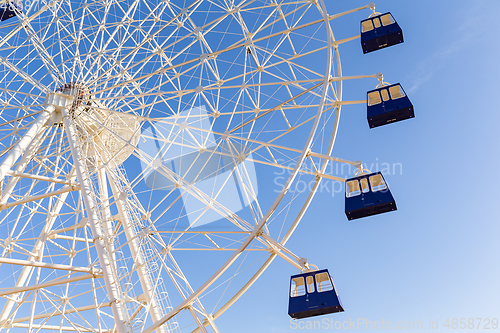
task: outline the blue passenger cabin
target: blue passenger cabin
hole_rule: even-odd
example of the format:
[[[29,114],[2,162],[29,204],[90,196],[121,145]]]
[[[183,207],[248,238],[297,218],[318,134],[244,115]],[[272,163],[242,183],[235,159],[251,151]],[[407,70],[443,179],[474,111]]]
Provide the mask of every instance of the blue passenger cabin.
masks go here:
[[[22,11],[22,5],[20,1],[0,1],[0,21],[4,21],[15,16],[16,16],[16,11],[15,13],[14,6],[18,11]]]
[[[372,128],[407,119],[414,117],[414,111],[413,106],[408,97],[399,83],[386,86],[367,92],[367,117],[370,129]]]
[[[392,211],[397,210],[395,201],[380,171],[370,174],[366,174],[346,180],[345,212],[348,220],[356,219]]]
[[[403,37],[402,30],[389,12],[387,12],[361,21],[361,41],[363,52],[366,53],[372,52],[380,49],[404,42]]]
[[[330,276],[327,269],[315,271],[291,276],[290,289],[289,307],[288,314],[293,318],[298,319],[344,311],[341,303],[338,297],[333,281]]]

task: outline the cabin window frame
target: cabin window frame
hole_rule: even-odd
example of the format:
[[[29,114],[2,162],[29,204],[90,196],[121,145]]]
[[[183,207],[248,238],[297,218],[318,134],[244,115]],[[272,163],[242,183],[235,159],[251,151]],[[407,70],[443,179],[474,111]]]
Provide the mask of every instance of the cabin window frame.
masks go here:
[[[306,284],[306,289],[307,293],[314,293],[316,289],[315,288],[315,280],[313,276],[312,275],[308,275],[305,280]]]
[[[404,91],[401,86],[401,85],[398,84],[391,87],[389,87],[389,94],[391,99],[394,100],[406,97],[406,95]],[[397,94],[396,92],[397,89]]]
[[[379,91],[377,90],[370,92],[367,95],[368,101],[368,106],[374,106],[382,103],[382,98]]]
[[[369,180],[371,191],[375,193],[375,192],[386,191],[388,188],[387,184],[381,174],[376,174],[369,177]]]
[[[358,179],[356,179],[346,182],[346,193],[346,197],[349,198],[361,195],[361,187]],[[349,184],[356,184],[356,188],[358,188],[351,191],[348,191],[347,189],[350,188]]]
[[[306,288],[305,281],[303,276],[299,276],[291,279],[290,290],[290,297],[294,298],[306,295]],[[297,283],[301,281],[302,282],[301,284]]]
[[[364,33],[371,31],[373,31],[375,28],[373,23],[371,19],[367,20],[365,20],[361,22],[361,32]],[[366,28],[365,26],[364,24],[366,24]]]
[[[385,102],[386,102],[393,98],[391,98],[387,89],[382,89],[379,91],[382,98],[382,101]]]
[[[334,289],[333,283],[330,276],[327,272],[323,272],[315,275],[316,287],[317,292],[319,293],[326,292],[330,291]],[[326,275],[326,279],[321,278]]]
[[[388,13],[380,16],[380,20],[382,24],[382,26],[387,26],[396,23],[396,22],[392,14]],[[389,24],[388,22],[383,20],[387,17],[389,17]],[[385,24],[386,22],[387,24]]]
[[[361,193],[366,193],[370,191],[370,186],[367,178],[363,178],[359,179],[361,191]]]

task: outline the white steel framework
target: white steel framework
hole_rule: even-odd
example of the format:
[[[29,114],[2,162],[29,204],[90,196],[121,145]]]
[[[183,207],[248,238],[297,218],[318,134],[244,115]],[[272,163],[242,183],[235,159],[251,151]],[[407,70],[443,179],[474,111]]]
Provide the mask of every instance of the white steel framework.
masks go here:
[[[308,262],[285,245],[301,221],[322,180],[345,181],[327,172],[329,163],[349,164],[361,170],[361,163],[331,156],[337,134],[342,106],[366,101],[342,101],[342,81],[378,77],[382,74],[343,76],[338,47],[360,36],[336,40],[330,21],[374,4],[332,15],[323,0],[178,0],[75,1],[31,2],[12,18],[0,24],[0,332],[72,332],[219,332],[215,321],[246,292],[278,255],[298,269],[308,268]],[[276,175],[283,175],[283,184],[276,184]],[[300,190],[300,181],[308,185]]]

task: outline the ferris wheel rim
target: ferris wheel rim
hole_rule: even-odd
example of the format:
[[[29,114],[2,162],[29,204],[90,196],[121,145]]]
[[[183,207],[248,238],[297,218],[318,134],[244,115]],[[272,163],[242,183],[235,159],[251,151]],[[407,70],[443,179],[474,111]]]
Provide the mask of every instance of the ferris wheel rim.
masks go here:
[[[298,169],[305,158],[308,150],[305,146],[302,151],[301,158],[302,162],[296,163],[296,167],[294,169],[287,182],[288,186],[292,183],[298,172]],[[313,139],[313,135],[312,132],[316,130],[318,126],[318,122],[322,111],[322,107],[319,107],[317,112],[316,117],[315,123],[307,141],[308,142],[309,147]],[[324,4],[323,0],[320,1],[324,9],[323,15],[328,38],[330,38],[330,34],[328,31],[329,28],[328,17],[325,18],[326,12],[326,8]],[[256,225],[252,231],[252,237],[248,237],[249,240],[248,243],[255,238],[260,229],[264,226],[266,222],[264,218],[262,220],[264,222],[259,229]],[[325,99],[324,95],[328,87],[328,80],[330,69],[327,70],[328,75],[325,75],[325,78],[323,82],[323,94],[322,103]],[[331,58],[332,54],[331,49],[328,53],[328,66],[330,66],[332,62]],[[287,190],[285,185],[280,192],[279,196],[283,197]],[[268,209],[269,216],[272,214],[271,209]],[[277,202],[276,205],[279,203],[277,198],[275,202]],[[305,207],[306,203],[302,206]],[[315,182],[315,188],[317,186]],[[310,202],[310,200],[307,201]]]

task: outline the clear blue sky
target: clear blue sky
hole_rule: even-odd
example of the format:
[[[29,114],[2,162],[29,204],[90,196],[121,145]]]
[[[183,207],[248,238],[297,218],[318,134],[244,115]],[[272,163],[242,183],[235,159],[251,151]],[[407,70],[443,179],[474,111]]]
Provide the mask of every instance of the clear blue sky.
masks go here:
[[[355,332],[368,332],[366,320],[375,325],[390,321],[393,327],[408,325],[406,331],[425,332],[453,332],[453,319],[464,318],[468,328],[472,318],[474,331],[480,323],[475,318],[482,318],[480,329],[485,327],[485,319],[500,319],[500,225],[498,196],[495,189],[500,187],[496,168],[500,163],[498,151],[500,115],[498,103],[500,0],[428,0],[381,0],[375,2],[378,12],[391,12],[403,29],[405,43],[364,55],[358,40],[341,45],[340,52],[344,76],[384,73],[385,82],[402,84],[415,108],[416,118],[370,130],[366,120],[366,105],[343,106],[339,132],[333,155],[351,161],[360,160],[372,171],[383,171],[398,207],[398,211],[349,222],[344,213],[344,194],[340,183],[325,182],[286,247],[320,268],[328,268],[335,282],[345,312],[291,322],[287,313],[290,276],[298,273],[297,269],[280,258],[276,259],[255,284],[216,323],[222,333],[286,333],[300,331],[299,322],[305,328],[317,319],[323,327],[304,331],[329,332],[333,323],[363,322]],[[194,288],[198,288],[230,256],[229,252],[178,251],[175,256]],[[236,262],[211,288],[218,290],[205,297],[208,313],[216,305],[221,306],[220,293],[227,298],[242,285],[229,279],[234,271],[250,276],[257,267],[252,260],[261,255],[259,265],[268,252],[248,251],[239,258],[245,265]],[[368,17],[370,10],[366,9],[333,22],[334,35],[339,39],[359,34],[359,21]],[[362,100],[377,83],[375,78],[345,82],[344,100]],[[266,212],[277,194],[272,192],[281,171],[277,169],[274,175],[265,174],[259,180],[259,198]],[[370,0],[325,0],[330,15],[365,5]],[[130,180],[143,171],[138,162],[132,158],[127,170]],[[51,82],[50,76],[36,68],[37,62],[29,62],[29,72]],[[185,76],[184,88],[201,86],[193,73]],[[142,196],[162,201],[164,193],[143,191]],[[181,217],[167,215],[156,226],[160,228]],[[180,297],[173,288],[168,289],[173,305],[178,306]],[[295,216],[287,211],[279,216],[271,227],[276,229],[281,219]],[[232,26],[227,26],[226,44],[240,32],[231,35]],[[333,176],[351,176],[334,168],[328,170]],[[194,47],[184,56],[197,58],[199,50]],[[181,7],[192,0],[171,0]],[[200,11],[200,23],[212,17]],[[150,62],[151,69],[163,66],[161,62]],[[303,139],[303,128],[294,131],[299,139]],[[415,323],[424,325],[421,329],[411,329]],[[298,210],[301,206],[290,204],[290,210]],[[275,130],[270,121],[265,130]],[[98,30],[98,25],[93,25],[88,31]],[[2,281],[13,280],[11,274]],[[448,318],[450,330],[444,326]],[[146,187],[141,183],[134,190]]]
[[[378,12],[390,11],[404,30],[405,43],[363,56],[358,39],[340,48],[345,76],[383,72],[386,82],[402,84],[414,105],[416,118],[369,131],[366,123],[364,106],[344,107],[339,135],[333,155],[353,160],[362,159],[367,166],[378,163],[400,164],[403,169],[386,177],[398,206],[398,211],[351,222],[346,220],[343,210],[344,201],[343,194],[319,193],[287,246],[321,268],[328,268],[335,281],[345,312],[312,319],[342,321],[362,318],[372,321],[390,320],[395,327],[399,321],[422,321],[425,329],[415,331],[428,331],[428,321],[439,320],[439,329],[430,331],[450,331],[443,326],[446,318],[477,318],[500,318],[500,300],[500,225],[498,195],[495,189],[500,186],[496,173],[500,160],[498,151],[500,114],[498,105],[499,47],[498,41],[500,1],[420,1],[384,0],[375,2]],[[289,276],[298,273],[296,269],[278,258],[254,286],[217,322],[222,332],[297,332],[287,314]],[[377,82],[368,80],[346,85],[344,100],[363,99],[367,90],[372,89]],[[368,16],[371,11],[365,10],[349,16],[350,24],[336,26],[335,33],[346,37],[357,33],[360,20]],[[365,5],[369,1],[349,0],[326,0],[330,14]],[[323,329],[307,331],[329,331]]]

